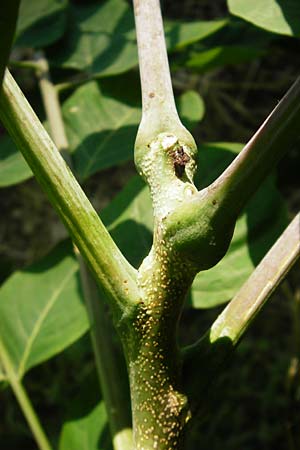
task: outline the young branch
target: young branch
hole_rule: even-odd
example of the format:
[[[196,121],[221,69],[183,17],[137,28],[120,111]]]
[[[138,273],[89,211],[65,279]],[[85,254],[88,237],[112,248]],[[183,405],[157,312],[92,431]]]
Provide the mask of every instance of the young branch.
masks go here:
[[[300,212],[297,215],[269,251],[256,268],[249,278],[214,323],[210,330],[210,340],[212,344],[225,337],[230,339],[234,346],[238,343],[241,337],[249,327],[256,315],[296,262],[300,256]]]
[[[163,27],[163,23],[160,8],[159,0],[133,0],[136,27],[141,84],[142,88],[142,96],[143,114],[153,116],[157,111],[160,115],[162,111],[166,114],[176,117],[177,113],[173,93]]]
[[[51,136],[57,148],[61,152],[69,152],[69,147],[64,125],[62,115],[61,109],[57,92],[52,82],[50,75],[48,62],[42,52],[38,52],[35,56],[35,61],[37,65],[36,72],[46,114],[50,126]],[[63,155],[70,166],[71,160],[70,158],[66,159],[65,155]]]
[[[7,71],[4,81],[3,88],[0,98],[0,118],[30,166],[37,179],[47,194],[50,200],[68,229],[73,240],[88,263],[97,280],[104,290],[113,308],[116,320],[120,319],[123,314],[129,311],[138,298],[136,283],[136,271],[128,262],[115,244],[95,211],[40,122],[20,90],[10,73]]]
[[[143,150],[147,144],[156,138],[162,132],[172,133],[178,138],[195,148],[195,143],[189,132],[183,127],[178,116],[175,104],[170,73],[167,53],[164,34],[163,24],[159,0],[133,0],[137,39],[142,95],[142,118],[137,137],[136,144],[136,152],[135,157],[137,158],[137,151],[141,146]]]
[[[184,371],[187,382],[187,389],[195,390],[194,384],[203,392],[207,390],[207,386],[213,383],[221,372],[221,368],[232,353],[234,349],[255,318],[257,314],[290,270],[300,257],[300,212],[290,224],[265,256],[233,299],[218,317],[209,330],[199,341],[183,350],[185,358]],[[191,370],[197,359],[202,361],[206,369],[200,376],[194,375]]]
[[[127,384],[121,381],[127,378],[126,369],[114,342],[114,332],[107,306],[103,300],[104,292],[101,299],[99,289],[96,283],[78,250],[75,247],[75,253],[78,260],[82,288],[90,322],[90,330],[97,371],[107,412],[114,450],[132,450],[132,436],[129,400],[126,389]],[[72,158],[69,152],[69,146],[66,134],[58,95],[51,79],[48,62],[42,53],[38,53],[35,58],[38,64],[37,74],[43,102],[50,125],[51,135],[59,151],[61,151],[70,168],[73,169]]]

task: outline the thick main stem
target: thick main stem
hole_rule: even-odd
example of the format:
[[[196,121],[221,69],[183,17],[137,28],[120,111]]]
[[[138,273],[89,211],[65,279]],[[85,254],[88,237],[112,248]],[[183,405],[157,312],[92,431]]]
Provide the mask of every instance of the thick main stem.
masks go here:
[[[186,396],[181,387],[181,361],[177,343],[177,325],[185,296],[193,278],[193,272],[190,267],[180,261],[161,237],[156,236],[154,245],[150,254],[143,263],[139,271],[139,285],[142,299],[135,318],[126,350],[130,380],[133,416],[134,441],[137,450],[165,450],[182,448],[182,444],[186,426],[190,416],[188,401]]]

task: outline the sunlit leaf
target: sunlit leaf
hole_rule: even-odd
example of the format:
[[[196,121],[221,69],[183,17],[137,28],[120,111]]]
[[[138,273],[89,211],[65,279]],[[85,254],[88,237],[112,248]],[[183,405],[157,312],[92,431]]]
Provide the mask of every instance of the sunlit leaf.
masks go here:
[[[300,37],[300,2],[297,0],[253,0],[249,1],[241,0],[228,0],[228,6],[231,13],[244,19],[252,23],[257,26],[272,32],[292,36]]]
[[[27,370],[61,351],[81,336],[88,328],[88,321],[85,308],[82,302],[81,290],[77,273],[78,269],[77,261],[72,255],[72,248],[70,243],[64,243],[57,247],[53,252],[38,263],[26,269],[12,275],[3,285],[0,292],[0,315],[1,319],[0,338],[2,345],[5,349],[16,377],[21,379]]]
[[[179,97],[177,101],[177,105],[179,112],[179,114],[183,124],[190,130],[194,128],[202,119],[204,115],[205,110],[205,106],[203,101],[199,94],[196,91],[190,90],[184,93]]]

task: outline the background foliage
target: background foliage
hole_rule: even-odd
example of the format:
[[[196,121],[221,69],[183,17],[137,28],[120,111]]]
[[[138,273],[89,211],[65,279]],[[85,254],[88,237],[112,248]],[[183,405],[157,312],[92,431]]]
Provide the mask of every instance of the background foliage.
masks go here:
[[[4,130],[0,139],[0,197],[4,220],[0,224],[1,258],[0,274],[3,284],[0,294],[1,337],[15,374],[26,386],[53,442],[59,450],[79,450],[86,441],[88,450],[111,448],[104,408],[97,383],[87,330],[89,325],[83,304],[77,265],[66,233],[34,181],[30,170]],[[132,161],[134,141],[141,114],[140,93],[133,15],[130,3],[123,0],[89,1],[47,0],[22,0],[14,48],[11,57],[14,63],[33,58],[35,50],[43,48],[49,61],[52,75],[59,92],[75,172],[114,238],[131,263],[138,266],[151,246],[152,218],[149,195],[143,183],[135,174]],[[229,164],[297,76],[298,67],[294,57],[300,49],[300,9],[296,0],[285,2],[256,0],[252,2],[233,0],[212,2],[187,0],[162,2],[173,81],[179,112],[184,124],[192,131],[199,145],[197,186],[205,187]],[[207,416],[196,419],[187,444],[188,449],[293,449],[300,445],[297,423],[299,419],[299,373],[297,364],[300,350],[299,333],[299,284],[294,282],[292,274],[281,293],[267,306],[238,350],[234,361],[222,377],[218,392]],[[197,275],[181,324],[181,341],[187,343],[200,336],[220,310],[220,306],[232,297],[299,207],[300,193],[296,168],[299,163],[299,150],[295,147],[255,195],[238,221],[232,244],[224,260],[211,270]],[[9,381],[0,369],[1,392],[0,439],[7,449],[34,449],[35,445],[9,389]],[[46,120],[33,71],[15,67],[15,75],[42,120]]]

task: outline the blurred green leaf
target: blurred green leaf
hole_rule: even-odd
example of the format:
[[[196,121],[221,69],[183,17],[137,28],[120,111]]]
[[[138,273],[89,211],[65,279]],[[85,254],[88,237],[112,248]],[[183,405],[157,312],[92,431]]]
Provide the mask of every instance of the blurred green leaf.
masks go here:
[[[16,184],[25,180],[33,176],[31,170],[21,154],[17,149],[15,145],[9,136],[6,135],[0,139],[0,187],[5,187]]]
[[[103,435],[107,426],[107,417],[104,402],[100,401],[95,407],[84,416],[67,422],[64,424],[60,438],[59,445],[59,450],[105,450],[112,449],[108,439],[103,438]]]
[[[1,31],[0,48],[0,85],[1,87],[5,69],[9,56],[14,36],[18,14],[20,0],[3,0],[0,4],[0,27]]]
[[[205,112],[205,106],[203,101],[199,94],[196,91],[190,90],[183,93],[177,100],[177,106],[182,123],[190,130],[196,126],[198,122],[202,120]]]
[[[63,46],[57,46],[49,55],[50,61],[53,65],[80,70],[100,76],[114,75],[128,70],[138,64],[133,12],[126,0],[107,0],[99,5],[89,5],[73,7],[65,42]],[[166,39],[169,50],[178,50],[217,31],[225,25],[226,21],[220,20],[208,22],[200,21],[187,23],[171,22],[166,22]]]
[[[68,7],[68,0],[21,0],[21,3],[19,17],[17,25],[17,38],[16,45],[21,46],[25,46],[37,48],[49,45],[60,39],[65,30]]]
[[[133,152],[136,135],[141,116],[140,98],[136,95],[139,91],[139,81],[135,75],[127,74],[111,80],[102,80],[98,83],[90,82],[78,88],[66,101],[63,106],[63,113],[76,173],[81,179],[85,179],[92,174],[99,170],[120,164],[133,158]],[[196,92],[190,91],[181,96],[178,101],[179,113],[186,125],[192,127],[201,120],[204,110],[203,101]]]
[[[299,0],[254,0],[250,1],[240,0],[228,0],[228,6],[231,13],[244,19],[245,20],[250,22],[257,26],[272,32],[292,36],[300,37],[300,4]]]
[[[188,22],[170,21],[164,21],[164,25],[166,40],[166,44],[169,51],[180,50],[189,45],[206,38],[211,35],[215,33],[224,27],[228,22],[227,20],[201,21]]]
[[[46,256],[43,260],[20,272],[13,274],[3,285],[0,292],[0,315],[1,319],[0,338],[7,354],[16,377],[21,379],[28,369],[57,354],[81,336],[89,327],[85,308],[82,302],[82,297],[77,273],[78,269],[77,261],[72,255],[72,245],[65,242],[57,247],[50,255]]]
[[[210,49],[192,53],[186,62],[185,66],[198,72],[203,72],[228,65],[238,64],[247,62],[260,57],[266,52],[262,49],[248,46],[221,46],[219,47],[215,47]]]

